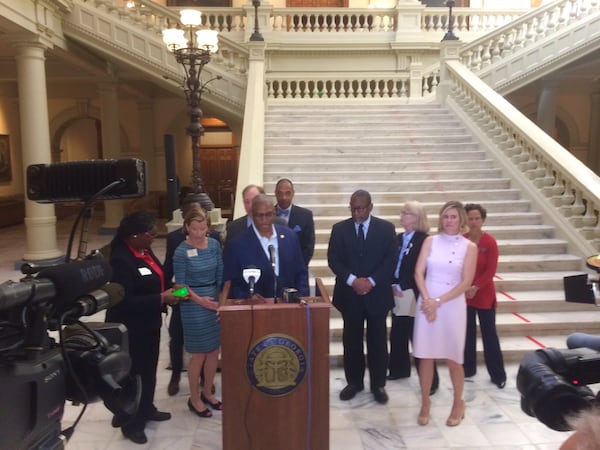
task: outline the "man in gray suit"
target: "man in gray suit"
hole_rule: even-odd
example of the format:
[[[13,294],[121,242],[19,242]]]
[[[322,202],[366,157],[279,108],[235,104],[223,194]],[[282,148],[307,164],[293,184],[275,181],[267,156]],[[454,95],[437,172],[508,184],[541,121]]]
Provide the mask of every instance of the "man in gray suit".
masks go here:
[[[314,253],[315,241],[315,228],[312,211],[292,203],[295,193],[294,187],[292,181],[286,178],[282,178],[277,183],[275,189],[275,195],[277,200],[276,213],[296,234],[299,240],[303,256],[306,265],[307,267]]]

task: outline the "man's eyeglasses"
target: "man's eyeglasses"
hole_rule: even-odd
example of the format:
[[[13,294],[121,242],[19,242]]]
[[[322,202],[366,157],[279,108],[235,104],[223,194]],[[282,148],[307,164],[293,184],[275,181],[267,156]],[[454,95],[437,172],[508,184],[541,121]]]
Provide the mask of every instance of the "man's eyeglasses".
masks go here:
[[[274,217],[275,213],[273,212],[268,212],[266,213],[257,213],[252,215],[253,218],[262,219],[268,219]]]
[[[409,211],[401,211],[401,215],[416,215],[416,213]]]
[[[366,210],[370,207],[368,206],[355,206],[357,207],[350,206],[349,208],[351,212],[361,212]]]

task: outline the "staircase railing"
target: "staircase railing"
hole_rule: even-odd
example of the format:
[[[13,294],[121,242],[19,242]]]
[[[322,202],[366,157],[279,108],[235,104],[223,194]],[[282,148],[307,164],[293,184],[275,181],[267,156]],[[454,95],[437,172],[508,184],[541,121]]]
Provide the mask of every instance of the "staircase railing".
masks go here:
[[[531,196],[535,207],[540,209],[544,217],[556,225],[559,234],[570,242],[571,251],[583,257],[596,253],[600,248],[600,178],[567,150],[545,133],[523,114],[458,61],[447,61],[443,71],[442,90],[448,93],[446,103],[463,121],[470,130],[496,158],[519,186]]]
[[[509,83],[514,89],[517,79],[527,74],[531,77],[534,64],[540,67],[549,67],[554,70],[550,63],[559,58],[564,62],[566,53],[571,55],[570,61],[580,57],[582,52],[594,50],[600,41],[600,34],[598,26],[600,22],[600,0],[557,0],[534,10],[494,30],[464,46],[461,50],[461,62],[496,90]]]

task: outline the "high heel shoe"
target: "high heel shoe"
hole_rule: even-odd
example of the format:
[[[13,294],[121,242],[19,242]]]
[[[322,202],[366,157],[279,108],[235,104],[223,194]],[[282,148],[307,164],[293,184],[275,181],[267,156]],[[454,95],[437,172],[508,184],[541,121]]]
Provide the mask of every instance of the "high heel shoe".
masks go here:
[[[220,412],[222,409],[222,402],[220,401],[213,403],[205,397],[203,393],[201,393],[201,397],[200,395],[201,400],[215,410],[219,410]]]
[[[459,416],[453,417],[451,413],[446,422],[446,425],[450,427],[454,427],[459,425],[462,421],[464,419],[466,407],[464,400],[463,400],[461,404],[461,408]]]
[[[187,402],[189,410],[201,417],[206,418],[212,417],[212,412],[207,408],[201,411],[198,411],[194,406],[191,400],[191,398],[188,398],[188,402]]]
[[[421,409],[418,416],[417,422],[420,426],[424,426],[428,424],[429,422],[429,416],[431,404],[431,400],[427,400],[429,401],[425,404],[426,403],[422,404]]]

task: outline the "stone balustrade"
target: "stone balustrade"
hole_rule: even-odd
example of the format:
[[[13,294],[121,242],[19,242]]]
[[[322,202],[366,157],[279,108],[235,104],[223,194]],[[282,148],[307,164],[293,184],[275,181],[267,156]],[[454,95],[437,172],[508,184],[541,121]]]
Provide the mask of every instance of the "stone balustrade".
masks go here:
[[[464,46],[461,50],[461,62],[471,70],[476,72],[485,67],[520,50],[533,45],[541,39],[552,35],[563,28],[574,22],[597,12],[600,2],[596,0],[563,0],[550,3],[535,10],[535,14],[529,14],[513,20],[509,23],[488,33],[483,37]]]
[[[444,70],[446,76],[445,83],[449,84],[447,104],[463,121],[490,151],[494,153],[514,180],[522,185],[522,189],[532,195],[536,206],[557,225],[557,229],[570,237],[571,243],[576,246],[579,254],[586,255],[597,253],[600,248],[600,178],[567,150],[550,137],[500,95],[483,82],[459,61],[447,61]],[[574,228],[578,233],[570,233]]]

